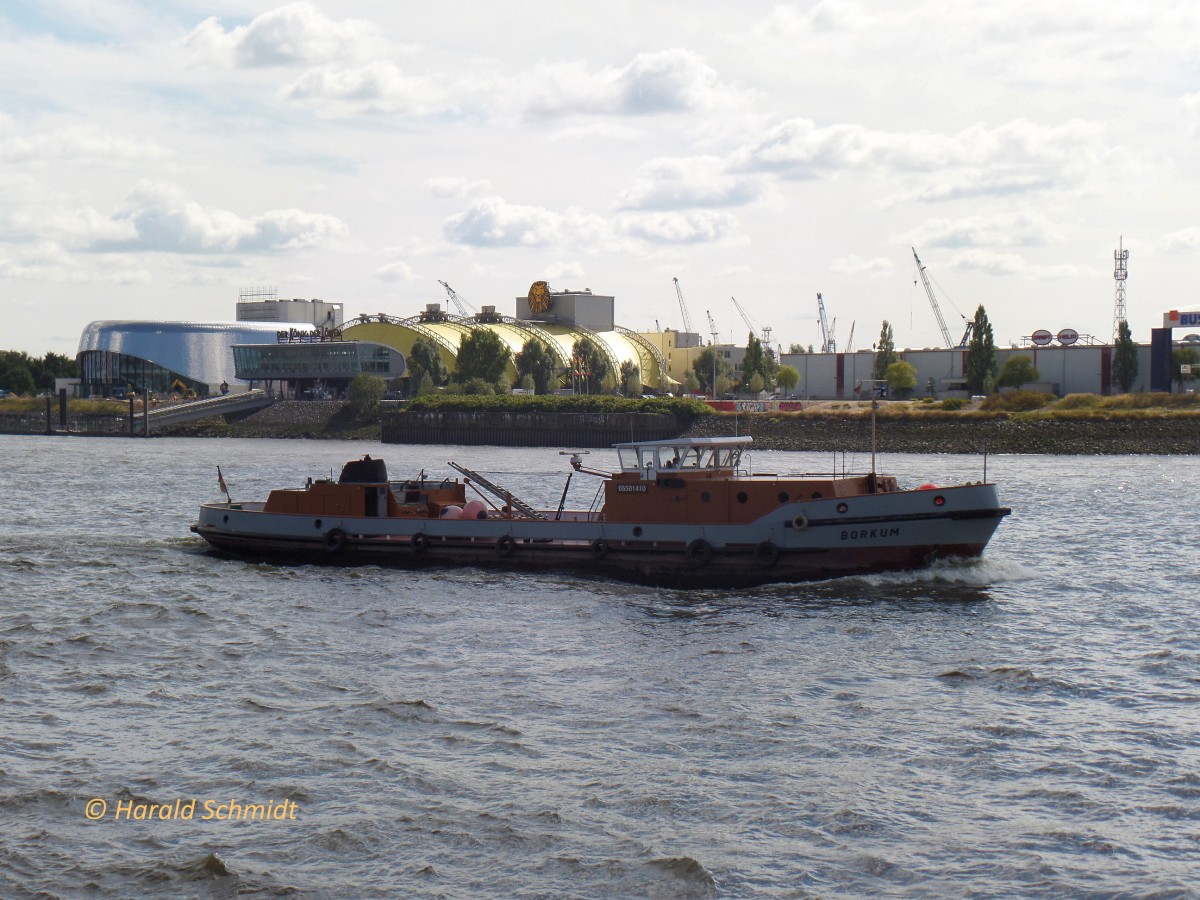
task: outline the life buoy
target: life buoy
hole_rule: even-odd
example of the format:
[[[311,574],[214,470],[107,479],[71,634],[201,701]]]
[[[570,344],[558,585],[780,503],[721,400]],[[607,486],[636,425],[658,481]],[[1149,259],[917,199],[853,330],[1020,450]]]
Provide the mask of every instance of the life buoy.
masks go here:
[[[342,530],[338,528],[333,528],[324,534],[323,539],[324,550],[330,554],[335,554],[340,552],[345,548],[346,542],[346,533]]]
[[[429,548],[429,537],[423,532],[418,532],[411,537],[410,541],[410,545],[413,551],[418,554],[424,553]]]
[[[590,546],[590,550],[592,558],[598,561],[604,559],[609,554],[610,550],[608,543],[601,539],[597,539],[592,542]]]
[[[772,568],[778,561],[780,554],[778,547],[772,541],[763,541],[756,546],[754,553],[756,563],[763,568]]]
[[[685,556],[689,564],[698,567],[707,564],[713,555],[713,548],[706,540],[698,538],[689,543],[685,549]]]
[[[807,517],[802,513],[798,513],[794,518],[792,522],[792,527],[797,530],[803,530],[807,528],[809,523]]]
[[[506,558],[511,556],[514,552],[516,548],[516,543],[511,535],[503,535],[496,541],[496,551],[501,558]]]

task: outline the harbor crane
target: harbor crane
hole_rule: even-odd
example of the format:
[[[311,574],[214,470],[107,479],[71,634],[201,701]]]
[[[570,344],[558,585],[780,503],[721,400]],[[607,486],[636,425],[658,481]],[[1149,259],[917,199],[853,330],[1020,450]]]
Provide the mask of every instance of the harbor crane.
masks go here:
[[[449,298],[458,310],[461,316],[468,318],[477,311],[474,308],[465,302],[449,284],[443,280],[439,280],[439,282],[448,294]]]
[[[926,273],[926,268],[921,262],[914,247],[912,248],[919,274],[937,321],[945,344],[948,348],[955,346],[930,282]],[[969,341],[974,323],[960,313],[960,317],[965,321],[965,330],[962,337],[957,346],[966,347]]]
[[[847,342],[845,352],[848,353],[852,353],[854,346],[854,337],[856,324],[856,320],[852,320],[852,323]]]
[[[683,297],[678,278],[674,276],[673,281],[681,313],[683,328],[684,333],[693,333],[693,327]]]
[[[731,296],[731,300],[743,320],[752,332],[761,332],[761,340],[764,347],[770,352],[770,339],[773,328],[769,325],[760,327],[737,300],[736,298]]]
[[[819,291],[817,297],[819,316],[819,321],[822,339],[822,352],[827,353],[836,353],[836,341],[834,331],[836,324],[836,317],[831,325],[828,321],[822,295]]]

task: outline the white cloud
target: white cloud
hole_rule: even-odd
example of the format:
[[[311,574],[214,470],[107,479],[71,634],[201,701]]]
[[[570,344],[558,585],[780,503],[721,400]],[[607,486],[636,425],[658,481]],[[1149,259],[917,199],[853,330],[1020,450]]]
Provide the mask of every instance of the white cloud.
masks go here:
[[[159,251],[189,254],[254,253],[288,252],[327,243],[348,233],[345,224],[331,216],[294,209],[272,210],[249,219],[226,210],[205,208],[187,198],[183,191],[173,186],[143,182],[128,198],[111,220],[120,226],[121,237],[107,236],[92,242],[91,249],[100,251],[123,250]]]
[[[750,92],[720,80],[716,71],[696,53],[683,49],[673,49],[640,55],[621,68],[608,67],[592,73],[580,63],[544,67],[533,73],[522,93],[520,104],[527,115],[552,116],[575,113],[630,116],[653,115],[712,109],[748,102]]]
[[[941,218],[929,219],[905,239],[919,247],[1042,246],[1059,239],[1058,230],[1042,216],[1028,213],[969,216],[953,220]]]
[[[705,211],[694,211],[685,213],[673,212],[646,213],[622,217],[620,228],[625,235],[654,243],[686,244],[719,242],[736,236],[738,227],[738,219],[728,213]]]
[[[813,179],[833,176],[848,171],[874,172],[889,178],[896,187],[888,201],[942,201],[987,195],[996,196],[1076,186],[1103,161],[1107,149],[1101,145],[1102,126],[1076,119],[1059,126],[1044,126],[1018,119],[992,129],[978,124],[954,134],[876,131],[848,123],[822,127],[807,119],[792,119],[779,124],[758,142],[738,149],[731,155],[730,166],[734,171],[771,173],[785,179]]]
[[[427,78],[405,76],[397,65],[387,61],[377,61],[350,67],[331,64],[309,70],[279,91],[283,100],[315,102],[338,114],[397,112],[424,115],[440,111],[444,103],[440,90]]]
[[[461,199],[488,194],[492,192],[492,185],[486,180],[470,180],[462,177],[444,176],[438,176],[427,179],[426,184],[432,197],[439,199]]]
[[[1157,247],[1169,253],[1190,252],[1200,251],[1200,227],[1191,226],[1163,235],[1156,243]]]
[[[27,132],[19,129],[14,120],[0,120],[0,163],[16,165],[30,164],[45,165],[52,163],[123,165],[137,164],[169,158],[171,154],[153,140],[109,133],[84,125],[41,132]]]
[[[443,230],[447,238],[456,243],[485,247],[523,246],[532,247],[552,245],[563,242],[565,220],[562,215],[540,207],[511,204],[496,196],[475,200],[464,211],[449,218],[443,223]]]
[[[1200,91],[1183,96],[1178,103],[1183,121],[1190,124],[1190,131],[1193,136],[1200,136]]]
[[[184,40],[184,45],[200,60],[218,65],[244,67],[311,65],[366,58],[380,45],[375,26],[368,22],[348,19],[337,21],[328,18],[313,3],[301,1],[274,9],[256,17],[248,24],[226,31],[218,17],[209,18],[196,27]]]
[[[765,185],[760,177],[744,174],[730,175],[721,159],[709,156],[678,159],[656,159],[643,164],[635,174],[634,183],[618,197],[618,206],[628,209],[674,209],[696,207],[745,205],[756,201],[763,196]]]
[[[868,260],[857,255],[851,254],[834,260],[830,265],[831,271],[849,275],[863,275],[874,278],[892,276],[895,272],[895,266],[891,259],[883,257],[875,257]]]
[[[416,281],[417,277],[411,266],[406,262],[398,260],[374,269],[373,276],[378,280],[389,283],[410,283]]]

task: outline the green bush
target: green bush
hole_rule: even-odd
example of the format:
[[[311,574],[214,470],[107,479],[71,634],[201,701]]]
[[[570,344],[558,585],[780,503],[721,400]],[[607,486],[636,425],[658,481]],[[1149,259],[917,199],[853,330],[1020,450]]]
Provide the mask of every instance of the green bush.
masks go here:
[[[1086,393],[1076,393],[1067,395],[1055,403],[1055,408],[1061,410],[1094,409],[1100,406],[1102,398],[1098,395]]]
[[[959,397],[947,398],[941,401],[941,409],[951,411],[959,410],[968,405],[968,399]]]
[[[480,411],[484,410],[541,412],[660,413],[694,417],[709,415],[714,411],[705,403],[697,400],[668,397],[644,398],[628,398],[605,395],[522,395],[478,396],[438,394],[414,399],[405,408],[416,411]]]
[[[1056,400],[1053,394],[1034,391],[1013,391],[1004,393],[990,395],[983,400],[979,408],[986,411],[1024,412],[1043,408]]]
[[[386,391],[386,381],[380,376],[368,373],[360,373],[351,380],[347,394],[347,399],[355,417],[361,421],[378,420],[380,408],[380,402]]]

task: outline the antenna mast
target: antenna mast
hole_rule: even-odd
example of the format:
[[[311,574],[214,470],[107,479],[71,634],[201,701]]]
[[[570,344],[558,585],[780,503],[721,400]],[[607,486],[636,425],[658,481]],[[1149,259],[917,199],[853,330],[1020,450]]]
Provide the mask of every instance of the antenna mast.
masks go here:
[[[1114,274],[1116,286],[1115,297],[1113,331],[1113,341],[1114,345],[1119,334],[1121,323],[1126,322],[1126,301],[1125,284],[1127,276],[1127,263],[1129,251],[1123,249],[1123,235],[1119,241],[1119,247],[1114,253],[1115,263]]]

